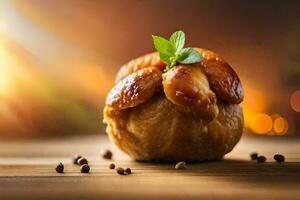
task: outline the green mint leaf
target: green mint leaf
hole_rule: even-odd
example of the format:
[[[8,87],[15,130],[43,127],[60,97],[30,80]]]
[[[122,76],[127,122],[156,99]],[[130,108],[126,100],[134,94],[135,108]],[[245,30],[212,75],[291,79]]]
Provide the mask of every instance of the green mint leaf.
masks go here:
[[[167,56],[171,56],[174,55],[175,52],[171,43],[167,40],[166,39],[159,36],[156,36],[152,35],[154,45],[156,49],[159,53]]]
[[[170,56],[162,53],[159,53],[160,59],[165,62],[169,67],[171,64]]]
[[[180,51],[183,47],[185,43],[185,35],[183,31],[177,31],[175,32],[171,35],[171,36],[169,40],[175,50],[176,53]]]
[[[183,48],[185,43],[185,35],[183,31],[175,31],[171,36],[169,40],[159,36],[156,36],[152,35],[154,45],[159,54],[161,60],[165,62],[167,65],[165,70],[164,71],[166,72],[178,63],[185,64],[190,64],[195,63],[200,61],[204,58],[203,57],[199,52],[192,48]]]
[[[178,56],[177,62],[181,63],[182,64],[190,64],[194,63],[199,62],[203,59],[203,57],[199,52],[192,48],[184,48],[179,51]]]

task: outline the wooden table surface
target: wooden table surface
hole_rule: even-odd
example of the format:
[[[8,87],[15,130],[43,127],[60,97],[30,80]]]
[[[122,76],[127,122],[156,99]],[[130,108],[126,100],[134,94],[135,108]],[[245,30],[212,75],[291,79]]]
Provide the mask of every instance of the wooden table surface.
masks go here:
[[[73,137],[12,141],[0,140],[0,200],[17,199],[97,199],[216,199],[281,199],[300,199],[300,138],[263,138],[243,137],[237,147],[220,162],[207,162],[188,165],[186,170],[175,170],[173,163],[142,163],[133,161],[113,147],[104,136],[79,136]],[[101,159],[101,152],[106,149],[111,149],[114,153],[113,161],[118,166],[129,167],[133,170],[133,175],[120,176],[113,170],[109,170],[108,166],[112,161]],[[73,165],[71,157],[75,154],[81,154],[89,159],[91,166],[91,174],[80,174],[78,166]],[[267,163],[257,163],[249,160],[249,154],[254,151],[266,155]],[[273,159],[273,153],[283,153],[286,157],[286,163],[275,163]],[[59,174],[53,170],[58,162],[63,162],[65,166],[65,174]]]

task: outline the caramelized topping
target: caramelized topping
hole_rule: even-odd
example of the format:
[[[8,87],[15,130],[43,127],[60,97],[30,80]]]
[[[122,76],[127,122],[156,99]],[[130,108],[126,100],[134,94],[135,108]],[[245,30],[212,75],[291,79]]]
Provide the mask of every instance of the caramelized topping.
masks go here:
[[[166,66],[166,64],[162,61],[161,61],[158,53],[156,52],[152,53],[150,53],[132,60],[128,63],[122,66],[119,71],[116,77],[116,83],[117,83],[130,74],[144,68],[150,67],[154,67],[163,71]]]
[[[242,102],[244,95],[242,86],[240,80],[235,72],[228,63],[223,60],[220,56],[213,52],[206,50],[198,48],[197,50],[204,56],[204,59],[198,64],[204,71],[208,79],[210,86],[217,96],[222,99],[228,102],[237,104]]]
[[[108,105],[115,109],[120,110],[136,106],[141,103],[145,102],[153,96],[155,92],[161,88],[162,78],[162,71],[154,67],[149,68],[145,68],[137,71],[131,74],[118,83],[110,92],[107,97],[106,101],[106,105]]]
[[[214,91],[218,98],[220,98],[226,102],[238,104],[238,103],[242,102],[244,95],[242,86],[240,81],[236,73],[224,59],[217,54],[211,51],[199,48],[194,48],[198,51],[205,57],[200,63],[194,64],[201,68],[204,72],[208,80],[211,89]],[[154,67],[162,72],[167,65],[161,61],[157,52],[151,53],[133,60],[126,64],[122,66],[117,75],[116,81],[117,83],[123,79],[127,76],[141,69],[149,67]]]
[[[179,65],[174,67],[167,72],[163,76],[163,86],[166,97],[172,102],[177,105],[183,106],[190,111],[196,112],[203,117],[209,119],[215,118],[218,114],[217,99],[215,94],[210,88],[208,81],[205,74],[198,66],[194,66],[190,65],[189,66],[183,65]]]

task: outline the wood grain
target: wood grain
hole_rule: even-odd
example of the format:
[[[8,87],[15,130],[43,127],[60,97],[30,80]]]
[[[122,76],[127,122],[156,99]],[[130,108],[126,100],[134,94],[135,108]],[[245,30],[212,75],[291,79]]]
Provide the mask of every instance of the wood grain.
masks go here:
[[[189,163],[186,170],[174,170],[174,163],[143,163],[133,161],[113,147],[110,144],[104,136],[88,136],[84,137],[55,138],[15,141],[0,141],[0,199],[84,199],[223,199],[300,199],[300,138],[261,138],[244,137],[235,149],[221,162]],[[72,156],[79,153],[88,158],[91,165],[91,174],[80,174],[78,166],[72,164]],[[112,161],[118,166],[131,167],[133,175],[119,176],[114,170],[110,170],[108,166]],[[268,159],[266,163],[260,164],[249,160],[249,154],[254,151],[266,155]],[[114,153],[113,161],[102,159],[100,153],[106,149],[112,149]],[[276,153],[283,153],[286,157],[286,163],[275,163],[272,157]],[[63,162],[65,166],[65,174],[58,174],[53,170],[58,162]]]

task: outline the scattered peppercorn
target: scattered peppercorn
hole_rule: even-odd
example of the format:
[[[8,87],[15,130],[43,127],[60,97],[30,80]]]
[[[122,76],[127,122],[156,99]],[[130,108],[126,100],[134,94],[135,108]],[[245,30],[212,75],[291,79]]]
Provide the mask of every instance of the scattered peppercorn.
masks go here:
[[[184,161],[180,161],[182,162],[178,162],[175,166],[175,169],[179,170],[180,169],[185,169],[186,167],[186,163]]]
[[[125,175],[125,170],[121,167],[117,167],[116,170],[116,172],[120,175]]]
[[[266,161],[266,157],[264,156],[258,156],[257,161],[258,163],[262,163]]]
[[[113,155],[111,151],[110,150],[106,150],[103,154],[102,157],[105,159],[111,159]]]
[[[125,171],[127,174],[131,174],[132,173],[130,168],[126,168]]]
[[[276,161],[277,162],[284,162],[285,161],[285,157],[283,155],[279,154],[276,154],[275,153],[274,158]]]
[[[109,169],[115,169],[115,165],[116,164],[112,163],[109,165]]]
[[[59,163],[56,167],[55,169],[57,173],[63,173],[64,171],[64,165],[61,163]]]
[[[89,173],[90,169],[90,166],[87,164],[83,164],[80,168],[81,173]]]
[[[78,160],[83,157],[79,155],[73,158],[73,164],[79,165],[78,164]]]
[[[80,165],[88,164],[88,162],[86,158],[80,158],[80,160],[79,158],[77,162],[79,166]]]
[[[250,156],[252,160],[257,160],[258,156],[259,155],[255,152],[253,153],[251,153]]]

